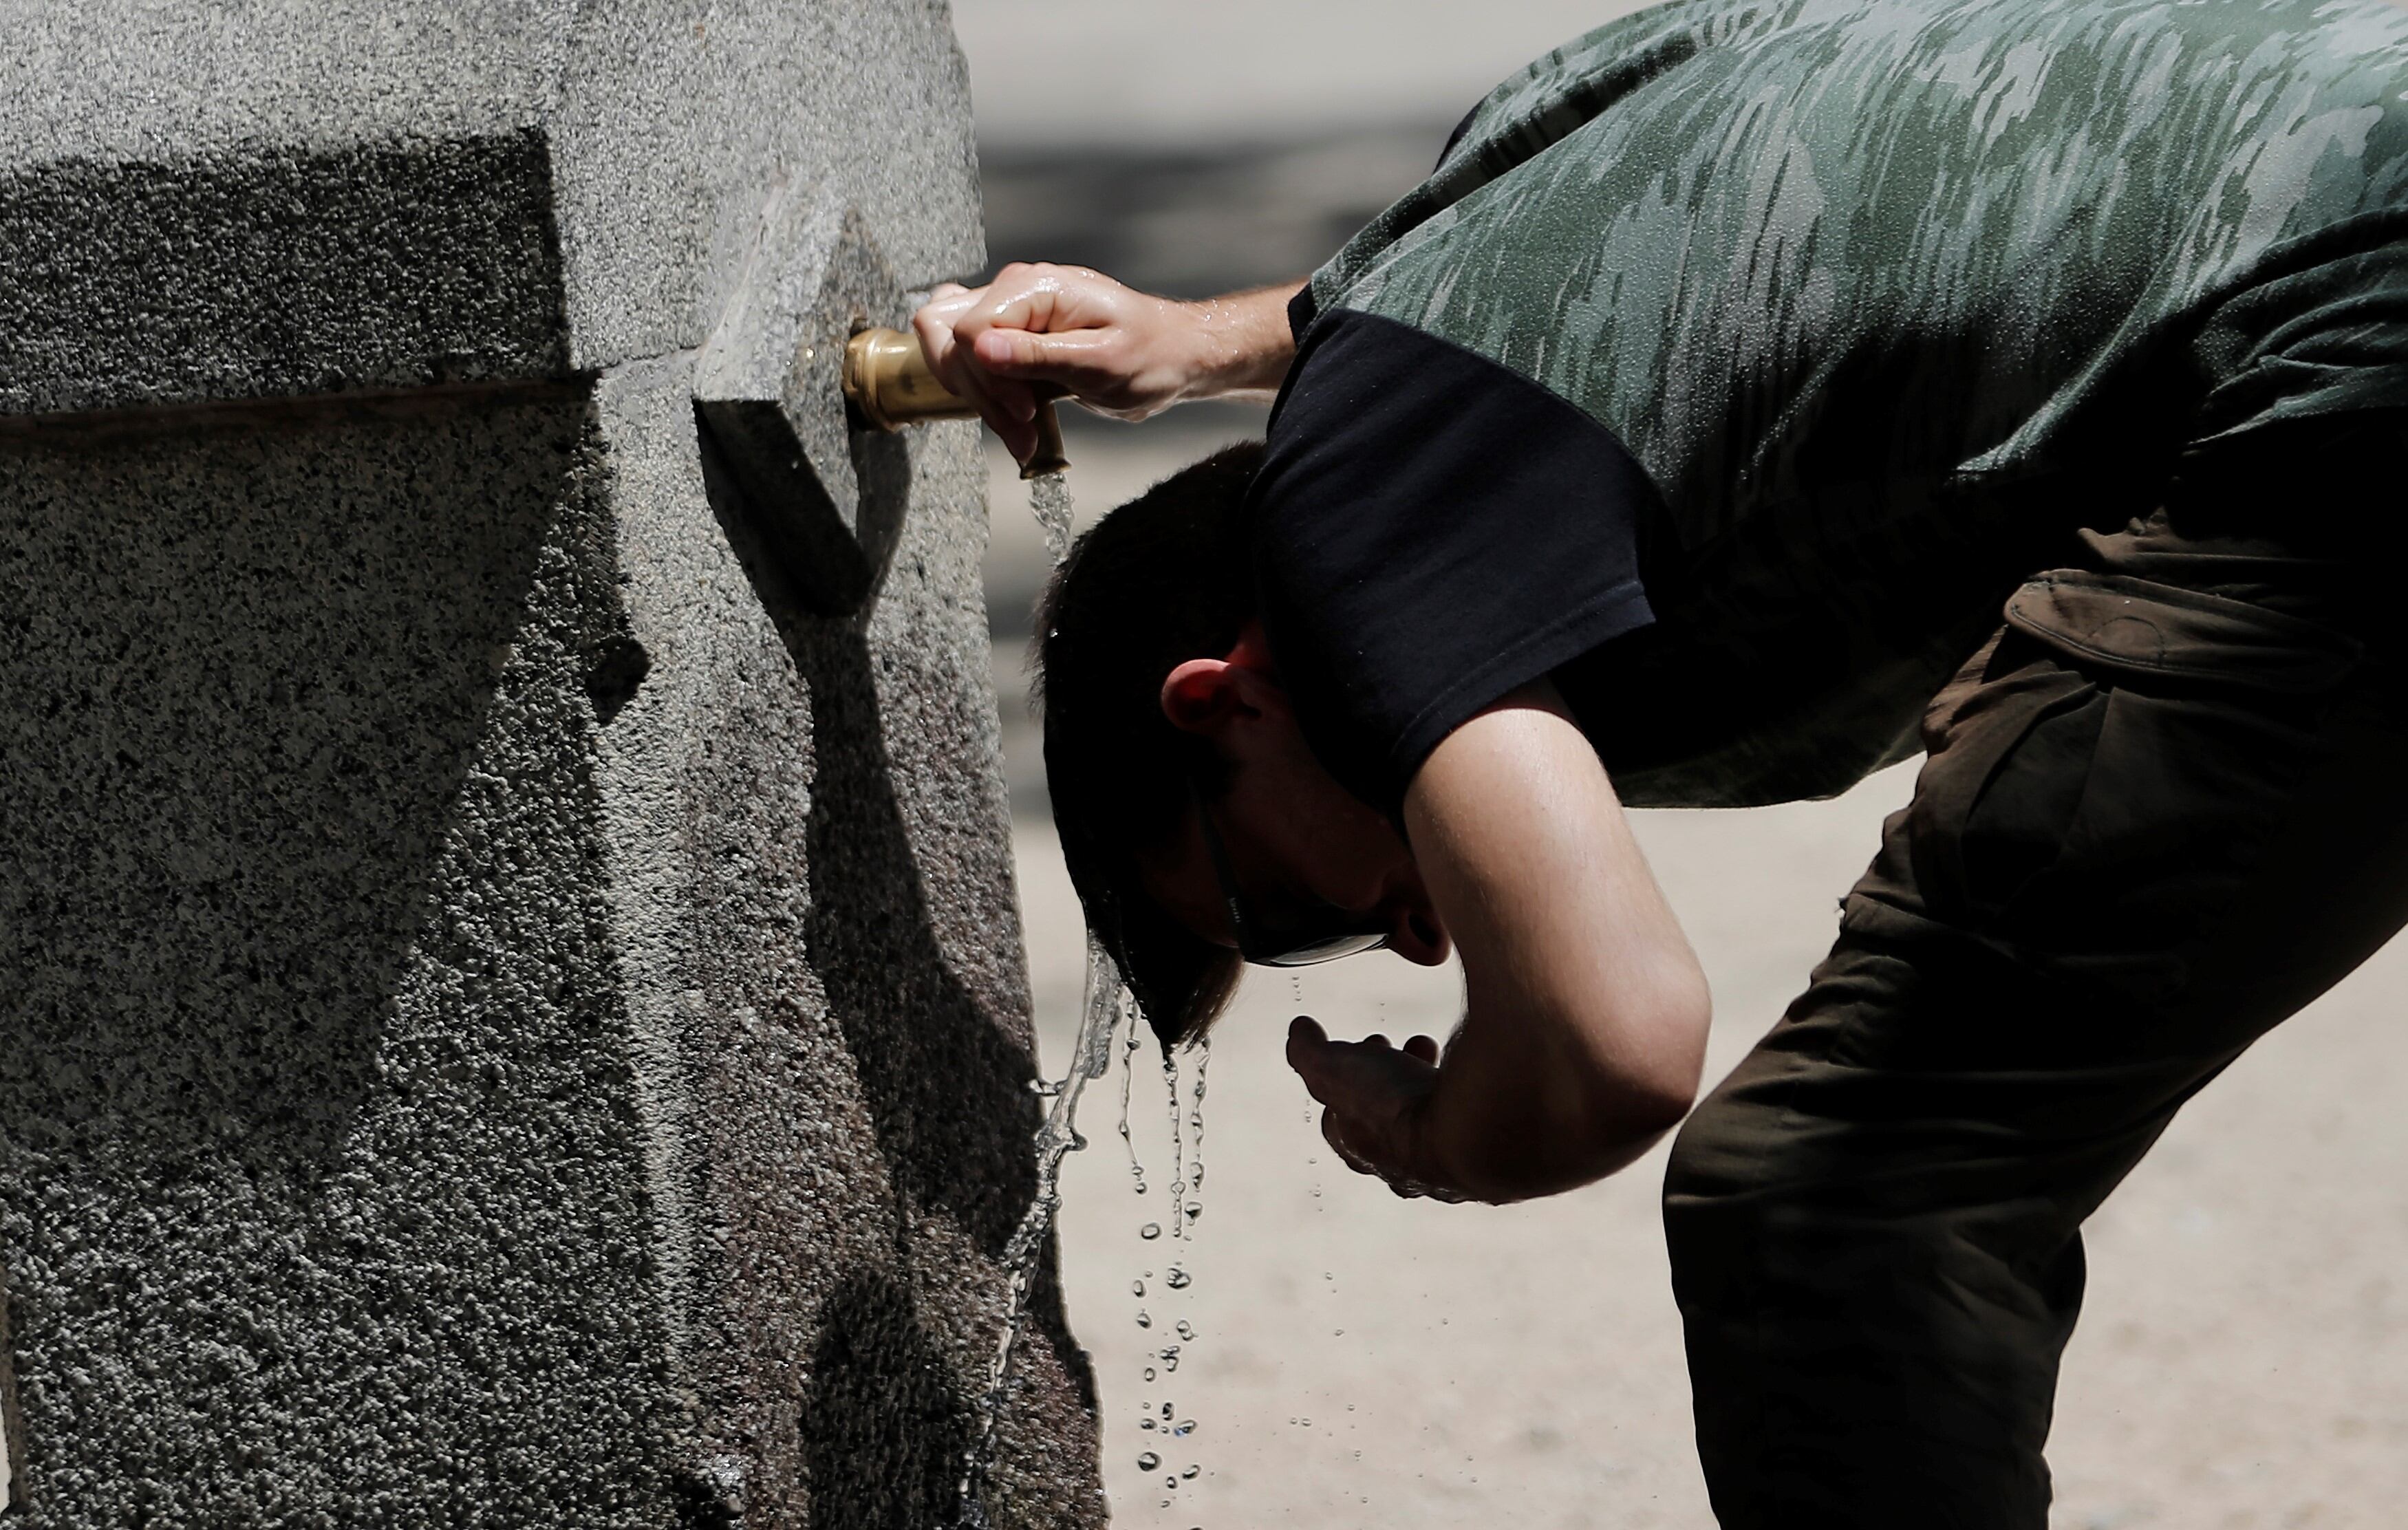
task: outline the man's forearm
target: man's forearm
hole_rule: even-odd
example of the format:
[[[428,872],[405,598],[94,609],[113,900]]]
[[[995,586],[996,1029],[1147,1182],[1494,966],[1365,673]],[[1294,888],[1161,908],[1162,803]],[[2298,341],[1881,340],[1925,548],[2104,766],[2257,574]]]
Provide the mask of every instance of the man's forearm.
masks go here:
[[[1287,317],[1288,304],[1305,283],[1297,281],[1232,293],[1193,304],[1198,329],[1198,355],[1194,384],[1187,397],[1267,397],[1278,392],[1296,352]]]
[[[1446,1051],[1437,1085],[1422,1103],[1414,1138],[1421,1163],[1413,1175],[1493,1203],[1513,1202],[1559,1193],[1612,1175],[1638,1159],[1681,1119],[1687,1104],[1686,1091],[1648,1078],[1646,1070],[1600,1068],[1588,1047],[1576,1042],[1561,1028],[1524,1018],[1491,1016],[1467,1022]],[[1664,1000],[1669,1009],[1690,1003],[1675,994]],[[1667,1028],[1695,1023],[1684,1017],[1669,1020]]]
[[[1521,1199],[1584,1184],[1627,1164],[1681,1118],[1696,1091],[1711,1003],[1703,973],[1654,879],[1595,751],[1549,686],[1533,685],[1465,724],[1433,751],[1408,792],[1405,809],[1417,865],[1463,958],[1468,1014],[1417,1112],[1411,1137],[1430,1178],[1487,1200]]]

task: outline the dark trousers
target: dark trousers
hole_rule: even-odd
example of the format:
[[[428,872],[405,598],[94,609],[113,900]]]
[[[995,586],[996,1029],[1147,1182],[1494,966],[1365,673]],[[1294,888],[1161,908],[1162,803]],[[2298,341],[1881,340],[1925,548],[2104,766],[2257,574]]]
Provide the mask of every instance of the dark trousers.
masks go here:
[[[2042,1458],[2058,1365],[2084,1292],[2081,1224],[2146,1151],[2184,1102],[2261,1035],[2350,971],[2408,921],[2408,705],[2389,626],[2408,626],[2393,548],[2320,546],[2315,535],[2260,536],[2269,508],[2245,476],[2199,489],[2116,536],[2087,535],[2076,566],[2041,575],[2008,601],[2005,625],[1933,701],[1925,722],[1928,755],[1911,805],[1887,822],[1877,860],[1846,899],[1838,943],[1781,1023],[1697,1111],[1675,1143],[1664,1208],[1694,1383],[1700,1454],[1725,1530],[2044,1527],[2050,1483]],[[2381,496],[2381,516],[2408,519],[2408,479],[2381,472],[2326,486]],[[2293,515],[2334,525],[2336,507],[2315,495],[2316,464],[2292,462]],[[2398,422],[2359,444],[2399,445]]]

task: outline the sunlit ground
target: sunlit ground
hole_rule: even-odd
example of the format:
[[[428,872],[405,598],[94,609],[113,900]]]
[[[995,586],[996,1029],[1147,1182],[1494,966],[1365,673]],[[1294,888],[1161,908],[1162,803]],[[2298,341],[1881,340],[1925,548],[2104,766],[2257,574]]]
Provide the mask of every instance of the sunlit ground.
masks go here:
[[[1309,1011],[1338,1034],[1444,1032],[1457,1007],[1456,977],[1375,956],[1251,981],[1211,1053],[1201,1215],[1191,1240],[1140,1237],[1144,1223],[1167,1223],[1172,1156],[1160,1062],[1150,1042],[1139,1052],[1130,1121],[1149,1191],[1137,1196],[1120,1137],[1120,1073],[1092,1093],[1081,1122],[1094,1146],[1070,1159],[1061,1232],[1072,1324],[1093,1356],[1104,1405],[1105,1474],[1120,1526],[1711,1526],[1689,1437],[1686,1387],[1656,1205],[1662,1150],[1610,1182],[1570,1196],[1506,1209],[1400,1202],[1333,1162],[1279,1052],[1286,1018]],[[2408,951],[2396,947],[2271,1038],[2197,1101],[2091,1228],[2092,1297],[2069,1356],[2054,1451],[2063,1527],[2395,1527],[2408,1494]],[[1710,1071],[1718,1077],[1776,1017],[1832,934],[1836,901],[1870,854],[1880,820],[1911,788],[1911,765],[1837,801],[1738,814],[1641,814],[1644,843],[1707,965],[1719,1008]],[[1014,827],[1046,1068],[1061,1068],[1078,1002],[1081,937],[1036,778],[1032,734],[1016,726],[1006,736],[1023,812]],[[1073,439],[1074,477],[1090,514],[1211,441],[1227,421]],[[1006,600],[1024,599],[1033,554],[1019,485],[998,478],[991,577]],[[1174,1443],[1139,1425],[1165,1406],[1197,1428]],[[1164,1282],[1174,1263],[1194,1278],[1182,1293]],[[1166,1490],[1163,1479],[1193,1464],[1199,1476]],[[1181,1344],[1175,1374],[1158,1352]]]

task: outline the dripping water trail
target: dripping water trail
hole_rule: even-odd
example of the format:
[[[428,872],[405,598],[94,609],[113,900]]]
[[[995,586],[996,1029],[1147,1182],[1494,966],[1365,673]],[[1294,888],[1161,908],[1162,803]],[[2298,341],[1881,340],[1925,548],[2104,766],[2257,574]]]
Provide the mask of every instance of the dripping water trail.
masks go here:
[[[1206,1092],[1206,1076],[1210,1059],[1210,1039],[1199,1038],[1196,1044],[1197,1056],[1192,1092],[1192,1107],[1189,1122],[1187,1193],[1192,1197],[1179,1209],[1182,1224],[1191,1225],[1202,1211],[1200,1196],[1204,1177],[1203,1145],[1205,1126],[1203,1110]]]
[[[1005,1320],[983,1393],[978,1400],[972,1438],[958,1483],[960,1524],[968,1530],[990,1530],[982,1497],[1000,1415],[1009,1399],[1010,1364],[1025,1322],[1035,1274],[1060,1204],[1059,1178],[1064,1156],[1086,1143],[1075,1131],[1076,1106],[1086,1082],[1107,1072],[1123,1007],[1123,983],[1115,962],[1089,933],[1083,1004],[1069,1071],[1058,1085],[1040,1079],[1031,1088],[1050,1104],[1034,1141],[1038,1171],[1036,1191],[1002,1257],[1008,1284]],[[1068,553],[1075,510],[1065,475],[1058,470],[1039,476],[1030,483],[1030,508],[1046,539],[1050,562],[1057,569]]]
[[[1168,1116],[1173,1154],[1172,1176],[1169,1191],[1170,1233],[1175,1237],[1184,1237],[1182,1208],[1189,1187],[1186,1173],[1183,1127],[1180,1113],[1180,1076],[1175,1050],[1165,1047],[1163,1061],[1163,1071],[1168,1104]]]
[[[1142,1196],[1147,1191],[1142,1165],[1135,1150],[1131,1126],[1131,1111],[1135,1057],[1141,1044],[1136,1008],[1131,1005],[1124,1051],[1123,1084],[1119,1130],[1127,1155],[1135,1194]]]
[[[1025,1324],[1036,1271],[1060,1202],[1059,1180],[1063,1158],[1084,1142],[1075,1132],[1075,1111],[1085,1084],[1109,1069],[1111,1039],[1117,1031],[1122,1008],[1122,982],[1116,964],[1099,942],[1090,934],[1082,1014],[1068,1074],[1051,1093],[1051,1104],[1036,1137],[1037,1186],[1032,1201],[1007,1245],[1003,1258],[1008,1285],[1006,1318],[977,1411],[972,1440],[959,1482],[961,1523],[972,1530],[989,1530],[980,1493],[987,1471],[999,1417],[1007,1402],[1011,1360]]]

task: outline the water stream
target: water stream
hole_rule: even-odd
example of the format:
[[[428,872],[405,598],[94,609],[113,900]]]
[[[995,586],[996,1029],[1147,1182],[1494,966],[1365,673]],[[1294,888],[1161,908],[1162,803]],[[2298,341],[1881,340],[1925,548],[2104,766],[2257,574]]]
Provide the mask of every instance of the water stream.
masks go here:
[[[984,1391],[978,1403],[972,1440],[958,1484],[961,1523],[969,1530],[991,1530],[979,1493],[989,1468],[997,1423],[1009,1399],[1010,1363],[1026,1321],[1029,1298],[1060,1201],[1059,1180],[1063,1157],[1085,1142],[1075,1131],[1076,1106],[1086,1083],[1109,1071],[1111,1045],[1125,1008],[1121,975],[1111,954],[1090,935],[1088,942],[1084,1001],[1070,1068],[1061,1083],[1039,1091],[1050,1095],[1050,1104],[1036,1137],[1037,1192],[1005,1249],[1003,1262],[1009,1283],[1006,1317]]]
[[[1051,563],[1057,567],[1067,556],[1072,534],[1074,510],[1065,474],[1054,471],[1040,476],[1030,481],[1030,509],[1045,536]]]
[[[1032,1080],[1031,1090],[1049,1103],[1035,1141],[1038,1187],[1001,1260],[1008,1281],[1007,1315],[976,1410],[971,1444],[963,1460],[957,1521],[963,1530],[993,1530],[982,1499],[1001,1414],[1010,1402],[1012,1360],[1026,1323],[1035,1279],[1060,1206],[1060,1174],[1066,1154],[1088,1145],[1074,1127],[1078,1103],[1086,1084],[1109,1072],[1114,1042],[1125,1032],[1120,1134],[1126,1149],[1135,1194],[1144,1195],[1148,1188],[1129,1124],[1136,1054],[1141,1046],[1140,1018],[1112,957],[1090,933],[1082,1014],[1068,1071],[1061,1081]],[[1164,1063],[1173,1160],[1168,1230],[1174,1238],[1187,1238],[1201,1209],[1203,1107],[1209,1051],[1197,1046],[1190,1109],[1182,1124],[1178,1058],[1167,1051]],[[1030,507],[1045,536],[1052,563],[1058,567],[1068,552],[1074,522],[1072,504],[1063,474],[1056,472],[1031,480]],[[1197,1429],[1193,1420],[1177,1418],[1173,1404],[1164,1401],[1157,1420],[1152,1402],[1144,1404],[1140,1428],[1182,1441]],[[1197,1337],[1193,1325],[1182,1317],[1174,1323],[1178,1339],[1149,1355],[1166,1375],[1176,1370],[1183,1345]],[[1172,1262],[1162,1280],[1170,1293],[1182,1293],[1193,1281],[1188,1270]],[[1192,1464],[1162,1477],[1166,1493],[1197,1478],[1201,1466]],[[1165,1466],[1158,1454],[1146,1451],[1137,1460],[1149,1476]],[[1141,1239],[1161,1237],[1161,1223],[1149,1222],[1139,1229]],[[1143,1299],[1151,1269],[1132,1284],[1133,1294]],[[1154,1320],[1140,1308],[1137,1323],[1150,1329]],[[1158,1372],[1148,1366],[1143,1380],[1154,1382]]]
[[[1009,1399],[1011,1362],[1026,1321],[1030,1294],[1060,1205],[1060,1165],[1068,1152],[1087,1145],[1075,1129],[1076,1106],[1086,1083],[1109,1071],[1111,1046],[1125,1010],[1129,1013],[1132,1050],[1136,1044],[1134,1006],[1125,1004],[1123,977],[1110,952],[1090,934],[1087,938],[1082,1009],[1068,1071],[1059,1084],[1039,1078],[1030,1087],[1049,1104],[1035,1140],[1037,1189],[1002,1257],[1009,1288],[1006,1315],[984,1390],[978,1402],[972,1437],[958,1482],[960,1524],[968,1530],[990,1530],[981,1491],[990,1468],[997,1424]],[[1042,475],[1030,482],[1030,510],[1045,535],[1051,565],[1058,568],[1068,554],[1075,508],[1063,473]]]

